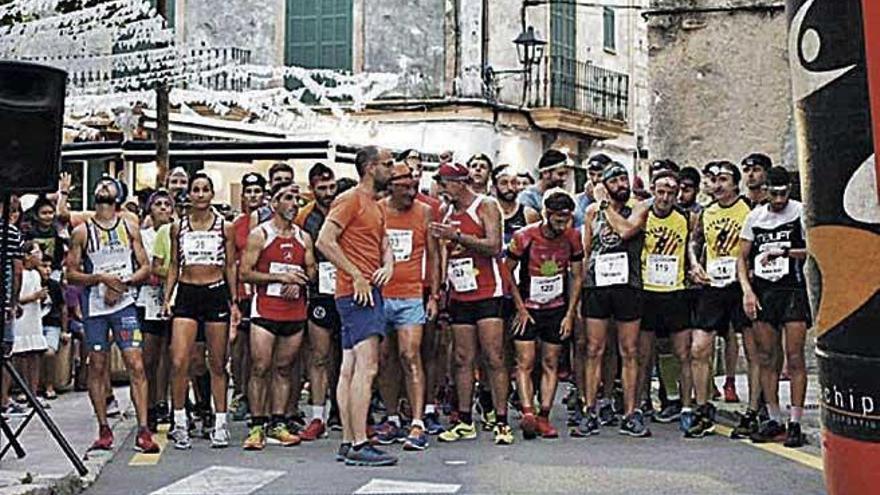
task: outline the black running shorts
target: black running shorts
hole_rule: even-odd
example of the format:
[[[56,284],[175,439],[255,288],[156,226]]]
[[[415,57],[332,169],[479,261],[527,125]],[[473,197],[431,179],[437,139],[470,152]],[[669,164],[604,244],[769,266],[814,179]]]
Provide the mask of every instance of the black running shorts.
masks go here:
[[[562,306],[557,308],[543,310],[537,309],[533,309],[529,311],[535,323],[529,323],[522,334],[513,336],[515,341],[527,341],[532,342],[539,338],[543,342],[551,344],[561,345],[563,341],[560,336],[561,325],[567,310],[567,306]]]
[[[476,325],[480,320],[493,318],[501,320],[504,302],[504,297],[497,297],[478,301],[466,302],[450,300],[448,308],[452,325]]]
[[[690,322],[690,314],[691,310],[686,290],[665,293],[645,291],[644,296],[644,310],[640,327],[642,331],[654,332],[658,338],[665,338],[672,334],[687,328]]]
[[[619,322],[629,322],[638,320],[642,317],[643,309],[643,291],[629,286],[598,287],[584,288],[585,293],[582,297],[582,313],[585,318],[600,319],[613,319]]]
[[[697,303],[694,326],[699,329],[724,333],[728,331],[731,326],[738,332],[749,326],[749,321],[743,310],[743,301],[741,288],[738,283],[734,285],[722,288],[706,287],[701,290],[699,299]]]
[[[806,322],[809,327],[811,323],[811,317],[807,294],[805,289],[765,289],[758,294],[761,309],[758,314],[758,321],[766,322],[776,327],[780,327],[789,322]]]

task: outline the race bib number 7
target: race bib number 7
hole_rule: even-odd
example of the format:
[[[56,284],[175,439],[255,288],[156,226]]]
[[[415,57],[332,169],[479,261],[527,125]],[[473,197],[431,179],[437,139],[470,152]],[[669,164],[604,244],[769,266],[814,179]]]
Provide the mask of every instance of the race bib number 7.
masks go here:
[[[624,252],[619,253],[614,253],[602,254],[598,256],[595,265],[595,270],[596,286],[601,287],[615,285],[624,285],[628,283],[628,255]]]

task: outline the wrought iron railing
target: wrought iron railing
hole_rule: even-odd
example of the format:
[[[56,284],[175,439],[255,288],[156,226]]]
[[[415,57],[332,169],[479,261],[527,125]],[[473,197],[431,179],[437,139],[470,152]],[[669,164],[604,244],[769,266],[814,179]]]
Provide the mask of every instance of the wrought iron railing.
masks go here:
[[[535,71],[529,102],[531,107],[536,108],[552,107],[563,108],[604,119],[624,122],[628,121],[629,87],[629,75],[600,67],[591,63],[560,56],[551,56],[545,58]]]

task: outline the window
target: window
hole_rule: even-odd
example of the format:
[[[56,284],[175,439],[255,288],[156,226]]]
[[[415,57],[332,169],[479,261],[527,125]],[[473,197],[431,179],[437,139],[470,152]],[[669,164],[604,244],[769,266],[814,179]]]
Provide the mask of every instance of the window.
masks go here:
[[[604,7],[603,12],[604,40],[603,45],[605,50],[613,52],[616,51],[616,35],[615,12],[612,7]]]
[[[285,64],[303,67],[344,70],[352,70],[352,0],[287,0],[285,43]]]

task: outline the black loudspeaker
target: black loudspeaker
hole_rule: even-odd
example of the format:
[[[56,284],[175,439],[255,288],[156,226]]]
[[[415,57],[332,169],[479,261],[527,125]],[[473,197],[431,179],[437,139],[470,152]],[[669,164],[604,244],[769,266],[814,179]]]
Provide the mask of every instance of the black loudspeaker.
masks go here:
[[[65,91],[67,73],[59,69],[31,63],[0,61],[0,190],[14,192],[52,192],[58,185]]]

